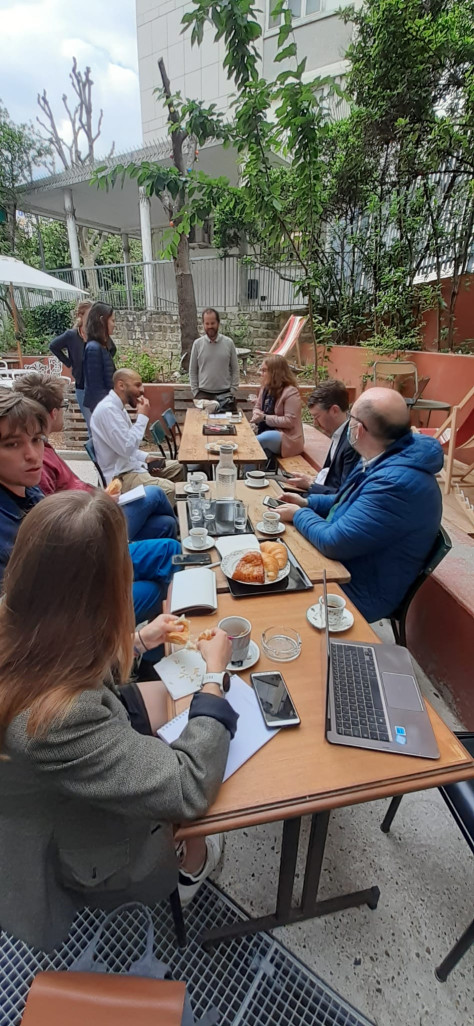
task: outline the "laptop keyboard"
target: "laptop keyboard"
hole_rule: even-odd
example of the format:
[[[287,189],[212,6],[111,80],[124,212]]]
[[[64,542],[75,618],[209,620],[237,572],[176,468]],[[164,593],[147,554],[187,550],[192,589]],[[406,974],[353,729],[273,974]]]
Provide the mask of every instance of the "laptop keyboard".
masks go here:
[[[373,652],[371,648],[331,643],[331,662],[336,721],[336,732],[342,735],[389,742],[390,736],[379,684]]]

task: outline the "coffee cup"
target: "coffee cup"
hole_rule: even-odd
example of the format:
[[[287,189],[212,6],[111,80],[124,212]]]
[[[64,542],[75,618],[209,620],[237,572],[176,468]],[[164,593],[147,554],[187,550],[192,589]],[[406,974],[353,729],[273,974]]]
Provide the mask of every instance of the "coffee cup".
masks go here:
[[[253,471],[248,471],[246,475],[247,479],[254,483],[262,483],[265,479],[265,471],[255,470]]]
[[[280,515],[276,511],[270,510],[265,510],[263,516],[263,520],[265,531],[270,533],[274,533],[278,532],[280,524]]]
[[[343,618],[346,602],[341,596],[333,594],[328,594],[327,597],[328,621],[330,630],[336,628],[341,624]],[[321,615],[321,620],[324,624],[324,600],[322,595],[319,600]]]
[[[190,489],[197,492],[201,491],[203,485],[207,482],[207,478],[205,473],[201,472],[190,472],[187,476],[187,482]]]
[[[192,541],[192,544],[195,549],[201,549],[205,547],[207,543],[208,539],[208,533],[206,527],[196,527],[190,529],[190,537]]]
[[[245,661],[249,649],[251,637],[251,623],[247,619],[237,616],[231,616],[223,619],[219,622],[218,627],[224,630],[232,644],[231,659],[231,663],[235,664]]]

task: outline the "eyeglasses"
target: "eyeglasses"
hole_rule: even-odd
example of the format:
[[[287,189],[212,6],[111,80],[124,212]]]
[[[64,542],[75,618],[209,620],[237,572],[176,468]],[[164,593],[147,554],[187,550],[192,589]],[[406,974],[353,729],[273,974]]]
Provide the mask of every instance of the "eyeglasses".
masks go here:
[[[355,421],[360,424],[364,429],[364,430],[368,431],[368,429],[366,425],[363,421],[352,414],[349,414],[349,419]]]
[[[67,400],[60,404],[60,409],[68,409],[69,405],[69,401]]]

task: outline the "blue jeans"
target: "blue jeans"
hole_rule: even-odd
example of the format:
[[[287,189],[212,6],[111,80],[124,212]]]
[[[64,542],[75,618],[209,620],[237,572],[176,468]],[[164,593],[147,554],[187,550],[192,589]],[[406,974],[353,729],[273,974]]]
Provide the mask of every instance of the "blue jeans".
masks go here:
[[[86,423],[88,431],[90,438],[90,425],[91,411],[87,409],[84,405],[84,388],[80,389],[76,387],[75,391],[76,399],[82,415]]]
[[[162,603],[174,570],[171,563],[172,556],[179,553],[181,549],[180,545],[176,540],[168,538],[159,540],[145,540],[129,543],[129,551],[132,561],[134,574],[133,589],[133,600],[135,615],[136,623],[155,617],[161,610]]]
[[[280,431],[274,430],[267,430],[257,435],[257,440],[264,449],[274,454],[279,455],[281,451],[281,446],[282,436]]]
[[[170,503],[164,492],[161,488],[148,485],[145,489],[145,496],[121,507],[127,521],[129,541],[135,541],[170,538],[175,540],[177,536],[177,521]]]

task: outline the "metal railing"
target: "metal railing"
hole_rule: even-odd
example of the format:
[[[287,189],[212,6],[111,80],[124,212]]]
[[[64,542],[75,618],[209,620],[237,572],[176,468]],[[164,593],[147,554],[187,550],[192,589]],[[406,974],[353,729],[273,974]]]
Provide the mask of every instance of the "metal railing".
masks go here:
[[[304,308],[305,304],[294,283],[299,273],[298,266],[288,263],[280,267],[286,281],[274,270],[258,265],[250,265],[237,256],[197,256],[190,259],[197,307],[201,309],[211,305],[222,311],[235,310],[267,310]],[[118,264],[81,269],[79,282],[77,272],[70,268],[50,272],[56,277],[71,284],[81,284],[93,299],[105,302],[117,309],[141,310],[146,309],[175,313],[178,307],[174,266],[172,261],[154,261],[150,263]]]

